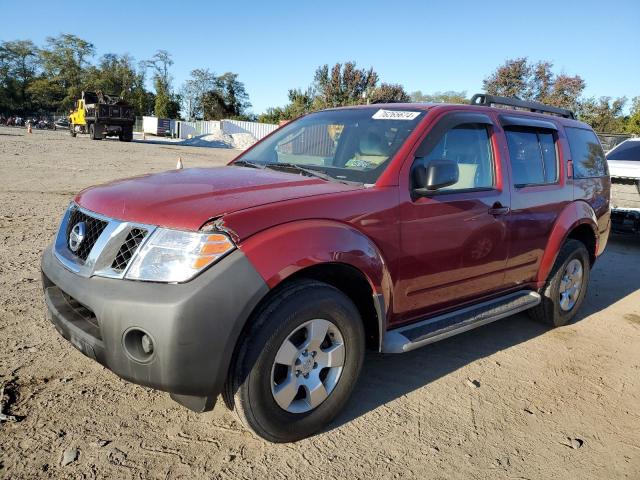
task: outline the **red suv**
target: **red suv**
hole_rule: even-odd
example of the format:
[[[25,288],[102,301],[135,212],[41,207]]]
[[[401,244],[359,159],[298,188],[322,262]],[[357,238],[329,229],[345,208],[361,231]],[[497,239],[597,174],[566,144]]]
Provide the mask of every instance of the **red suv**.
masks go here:
[[[558,327],[572,320],[584,298],[591,266],[604,249],[610,229],[610,184],[605,158],[595,133],[569,111],[513,99],[476,94],[471,105],[386,104],[335,109],[309,114],[280,128],[223,168],[178,170],[117,181],[81,191],[67,210],[54,243],[42,253],[44,295],[55,328],[76,347],[126,380],[170,392],[173,399],[194,411],[211,410],[219,393],[250,429],[270,441],[293,441],[323,429],[345,405],[359,375],[366,347],[385,353],[402,353],[527,309],[534,318]]]

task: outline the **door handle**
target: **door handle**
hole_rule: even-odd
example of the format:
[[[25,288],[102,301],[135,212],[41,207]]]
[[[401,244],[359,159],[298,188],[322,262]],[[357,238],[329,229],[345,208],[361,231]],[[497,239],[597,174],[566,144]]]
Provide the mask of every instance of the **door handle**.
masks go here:
[[[503,206],[500,202],[496,202],[491,206],[493,207],[489,208],[488,213],[495,216],[505,215],[509,213],[510,209],[508,206]]]

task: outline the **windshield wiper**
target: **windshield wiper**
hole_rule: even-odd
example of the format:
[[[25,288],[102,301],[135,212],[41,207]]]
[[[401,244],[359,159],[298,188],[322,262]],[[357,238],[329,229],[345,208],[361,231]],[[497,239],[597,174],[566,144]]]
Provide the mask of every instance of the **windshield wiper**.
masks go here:
[[[265,165],[257,163],[247,160],[239,160],[234,162],[230,165],[248,167],[252,168],[263,169],[265,168]]]
[[[304,175],[311,176],[323,179],[329,181],[341,181],[337,179],[326,174],[312,169],[308,169],[292,163],[283,163],[279,162],[277,163],[267,163],[264,167],[276,170],[280,169],[285,170],[294,170],[299,172]]]

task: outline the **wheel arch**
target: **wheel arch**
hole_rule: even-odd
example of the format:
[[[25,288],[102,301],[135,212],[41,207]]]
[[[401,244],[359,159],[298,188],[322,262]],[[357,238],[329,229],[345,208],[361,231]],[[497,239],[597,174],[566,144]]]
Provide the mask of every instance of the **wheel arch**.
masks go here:
[[[250,260],[271,290],[296,279],[307,278],[322,281],[337,288],[350,298],[359,309],[367,332],[369,345],[379,349],[382,336],[387,324],[387,309],[391,302],[392,283],[387,264],[380,251],[371,239],[350,225],[336,221],[319,219],[289,222],[258,233],[240,243],[240,248]]]
[[[540,286],[545,283],[551,270],[564,243],[570,238],[577,240],[586,245],[592,266],[595,261],[598,249],[599,237],[597,219],[596,215],[593,209],[587,202],[581,201],[575,201],[566,206],[561,213],[555,223],[550,234],[540,265],[538,272],[537,281]]]

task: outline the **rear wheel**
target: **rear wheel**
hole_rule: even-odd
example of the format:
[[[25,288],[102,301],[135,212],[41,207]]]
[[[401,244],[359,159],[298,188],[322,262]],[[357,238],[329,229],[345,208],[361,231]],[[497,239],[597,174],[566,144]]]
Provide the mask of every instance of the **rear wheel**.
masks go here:
[[[326,426],[346,404],[361,369],[364,353],[364,329],[357,309],[348,297],[330,285],[314,281],[300,281],[287,286],[275,295],[258,313],[240,345],[228,382],[227,402],[231,402],[241,421],[258,435],[270,441],[283,442],[295,441],[311,435]]]
[[[127,142],[131,142],[133,138],[133,129],[131,128],[123,127],[120,132],[119,135],[119,140],[122,141]]]
[[[588,250],[583,243],[569,238],[563,246],[550,273],[546,284],[541,292],[542,300],[540,304],[529,311],[533,318],[556,327],[568,324],[576,314],[585,296],[590,273],[590,262]]]

